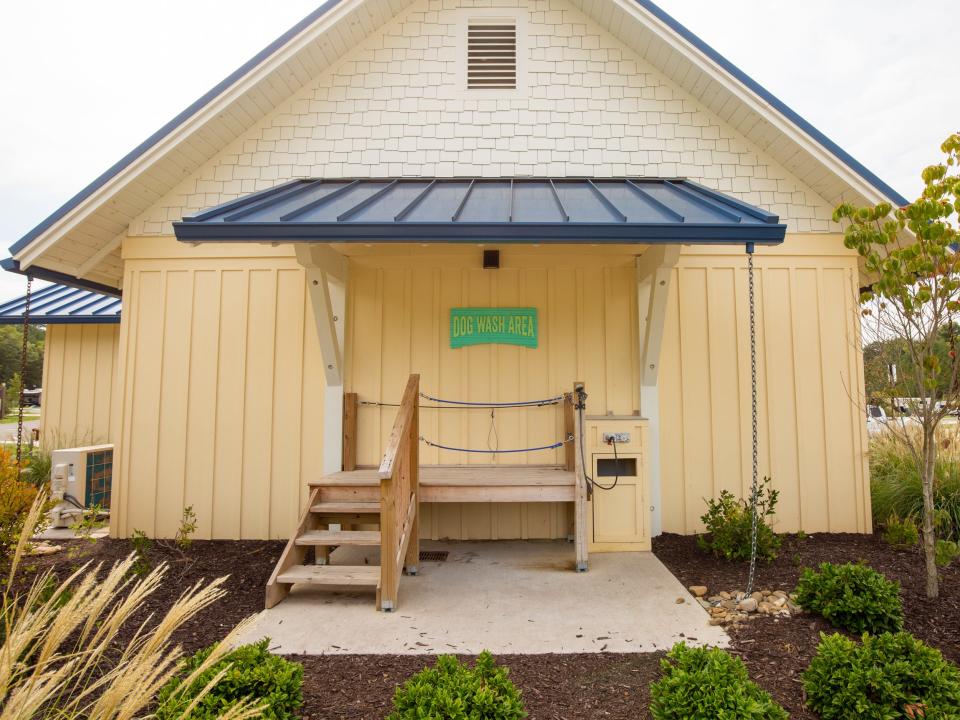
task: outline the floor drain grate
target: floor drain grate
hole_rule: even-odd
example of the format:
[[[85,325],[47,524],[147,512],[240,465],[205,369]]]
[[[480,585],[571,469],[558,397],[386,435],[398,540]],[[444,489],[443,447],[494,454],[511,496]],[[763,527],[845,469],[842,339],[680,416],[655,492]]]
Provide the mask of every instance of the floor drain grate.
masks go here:
[[[419,555],[419,559],[421,562],[432,561],[442,562],[447,560],[450,551],[441,550],[443,551],[420,551]]]

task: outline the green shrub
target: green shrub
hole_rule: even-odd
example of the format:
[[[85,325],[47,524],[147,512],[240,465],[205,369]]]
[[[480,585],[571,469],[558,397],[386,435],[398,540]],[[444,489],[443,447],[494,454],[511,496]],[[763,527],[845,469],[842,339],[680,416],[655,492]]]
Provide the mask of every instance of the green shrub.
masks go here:
[[[230,665],[224,677],[201,699],[187,717],[196,720],[217,718],[229,708],[244,700],[250,699],[267,704],[261,717],[271,720],[295,719],[302,700],[303,667],[268,652],[268,639],[256,643],[242,646],[230,652],[200,675],[186,692],[176,692],[182,680],[202,664],[213,650],[213,646],[197,652],[183,663],[180,674],[163,687],[157,696],[158,706],[156,714],[157,720],[173,720],[180,717],[192,701],[225,666]]]
[[[434,667],[425,669],[415,675],[396,691],[393,699],[394,711],[388,716],[388,720],[516,720],[527,717],[520,692],[508,677],[508,669],[497,666],[490,652],[484,651],[477,659],[473,668],[461,663],[453,656],[441,656]]]
[[[817,571],[807,568],[803,569],[796,591],[796,602],[805,609],[820,615],[837,627],[857,633],[869,632],[874,634],[900,630],[903,625],[903,610],[899,593],[900,585],[865,565],[849,563],[844,564],[822,563]]]
[[[23,469],[21,473],[21,479],[37,488],[47,487],[51,479],[51,472],[52,466],[50,453],[38,447],[34,447],[25,449],[25,460]]]
[[[872,510],[875,525],[880,526],[892,515],[902,518],[922,517],[923,505],[921,481],[914,459],[902,443],[887,433],[872,440],[870,446],[870,469]],[[946,539],[960,540],[960,444],[954,442],[950,448],[939,452],[935,469],[934,496],[934,505],[937,510],[938,535]]]
[[[937,540],[935,547],[935,562],[940,567],[946,567],[952,563],[960,554],[960,546],[957,542],[946,540]]]
[[[661,664],[662,678],[651,685],[651,714],[655,720],[712,720],[719,718],[754,720],[786,720],[789,716],[767,693],[750,680],[744,662],[717,648],[691,648],[682,643],[675,644]]]
[[[919,530],[916,523],[911,516],[901,520],[895,513],[887,519],[883,532],[883,536],[886,542],[894,547],[903,548],[915,548],[919,542]]]
[[[0,556],[7,556],[17,544],[32,505],[38,494],[38,488],[20,479],[20,475],[15,456],[5,448],[0,448]],[[46,520],[42,515],[34,527],[28,529],[29,534],[34,534]]]
[[[132,569],[132,574],[142,578],[151,572],[153,566],[150,556],[150,551],[152,547],[152,541],[143,530],[134,529],[131,535],[131,543],[135,560]]]
[[[752,523],[751,505],[747,500],[735,498],[729,491],[723,489],[718,499],[705,499],[709,510],[700,518],[706,527],[707,534],[698,537],[698,543],[701,548],[717,556],[730,560],[746,560],[750,559]],[[768,561],[775,558],[782,541],[773,531],[767,520],[774,515],[779,492],[771,488],[772,481],[766,477],[758,489],[757,504],[758,519],[757,544],[757,556]]]
[[[943,720],[960,717],[960,670],[944,659],[941,653],[907,633],[884,633],[877,636],[865,635],[861,644],[839,634],[823,635],[815,656],[802,676],[808,707],[818,714],[822,720],[848,720],[852,718],[891,720],[898,718],[919,718]]]
[[[187,550],[192,546],[193,536],[197,528],[197,517],[191,504],[183,508],[182,514],[181,523],[175,535],[174,541],[179,549],[183,550]]]

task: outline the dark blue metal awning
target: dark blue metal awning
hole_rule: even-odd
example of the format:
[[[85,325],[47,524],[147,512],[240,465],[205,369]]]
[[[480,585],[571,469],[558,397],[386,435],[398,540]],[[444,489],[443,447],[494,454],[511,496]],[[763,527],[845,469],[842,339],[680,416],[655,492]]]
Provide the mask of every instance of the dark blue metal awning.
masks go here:
[[[55,284],[36,290],[31,294],[30,305],[30,323],[34,325],[67,324],[94,324],[119,323],[121,315],[121,298],[115,296],[73,287]],[[0,325],[22,324],[26,305],[26,296],[0,303]]]
[[[645,178],[594,179],[579,178],[412,179],[299,179],[235,200],[173,223],[177,239],[189,242],[302,242],[567,243],[779,244],[784,240],[786,228],[776,215],[685,179]]]

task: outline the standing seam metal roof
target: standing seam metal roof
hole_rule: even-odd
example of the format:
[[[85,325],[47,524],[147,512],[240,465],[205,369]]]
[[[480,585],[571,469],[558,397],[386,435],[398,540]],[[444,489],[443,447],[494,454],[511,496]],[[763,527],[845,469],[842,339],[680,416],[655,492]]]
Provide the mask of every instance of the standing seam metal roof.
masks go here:
[[[69,286],[55,284],[37,290],[31,294],[30,313],[30,323],[34,325],[65,324],[112,324],[120,322],[122,302],[119,297]],[[26,295],[0,304],[0,325],[22,325],[26,304]]]
[[[243,241],[407,242],[634,243],[779,244],[787,231],[778,216],[685,179],[643,178],[561,178],[448,178],[314,179],[293,181],[234,200],[174,223],[177,239],[190,242]]]

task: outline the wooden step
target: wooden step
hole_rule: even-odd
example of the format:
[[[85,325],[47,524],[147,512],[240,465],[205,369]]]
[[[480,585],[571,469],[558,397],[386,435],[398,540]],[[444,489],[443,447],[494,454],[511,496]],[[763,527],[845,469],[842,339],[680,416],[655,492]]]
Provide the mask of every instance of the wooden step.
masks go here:
[[[380,581],[380,567],[363,565],[359,566],[329,565],[294,565],[278,575],[277,582],[290,584],[305,583],[316,585],[339,586],[356,586],[377,587]]]
[[[345,514],[379,514],[380,510],[380,503],[367,501],[344,501],[342,502],[322,502],[312,505],[310,509],[312,513],[328,515]]]
[[[303,533],[296,538],[296,546],[339,546],[343,545],[376,546],[381,543],[381,531],[323,530],[314,530]]]

